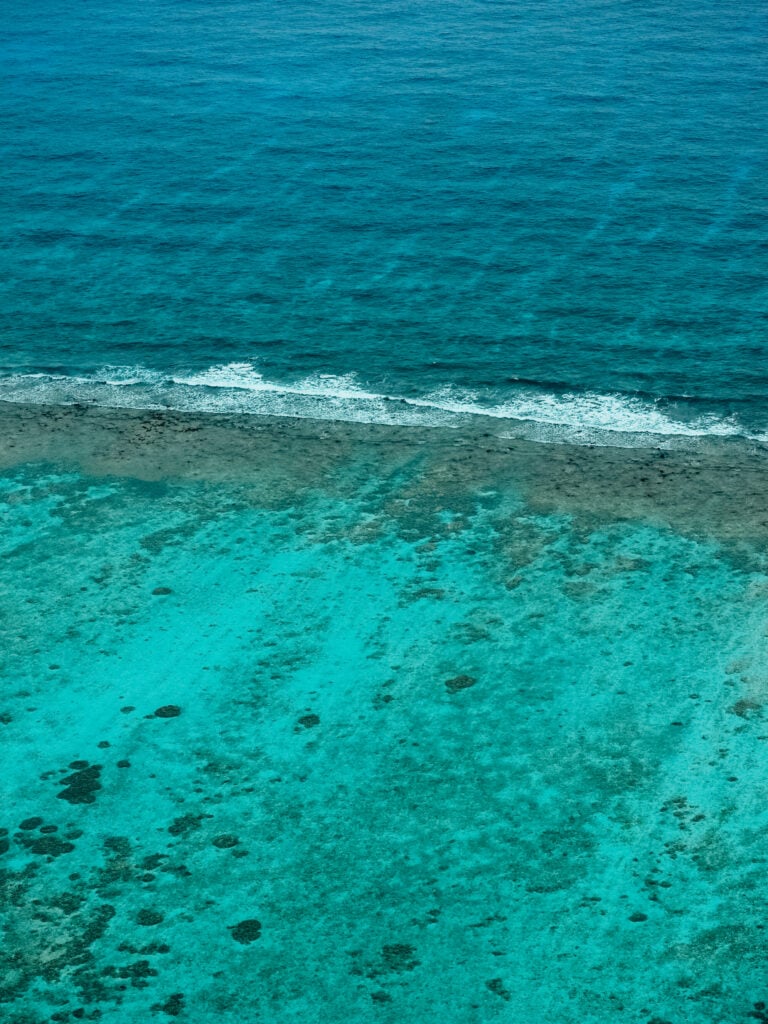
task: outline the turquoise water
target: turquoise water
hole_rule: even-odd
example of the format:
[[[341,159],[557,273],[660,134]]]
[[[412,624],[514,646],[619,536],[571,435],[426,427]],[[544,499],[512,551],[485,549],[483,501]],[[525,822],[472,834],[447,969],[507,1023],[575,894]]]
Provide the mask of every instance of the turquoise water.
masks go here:
[[[475,450],[391,443],[387,434],[353,436],[251,435],[251,467],[234,470],[215,451],[207,421],[144,419],[89,427],[99,473],[5,461],[2,479],[2,766],[3,1000],[14,1024],[93,1019],[122,1022],[175,1016],[194,1021],[571,1021],[720,1022],[760,1019],[766,996],[766,722],[768,573],[764,546],[697,530],[671,529],[659,515],[628,517],[562,507],[532,490],[512,464]],[[559,488],[579,463],[551,460],[545,484]],[[75,452],[76,413],[55,428]],[[109,473],[104,462],[129,439],[131,452]]]
[[[594,0],[512,4],[487,0],[298,3],[186,2],[69,4],[31,0],[2,25],[0,208],[0,362],[4,396],[59,401],[92,396],[81,380],[62,385],[59,376],[140,382],[137,389],[109,387],[94,398],[104,404],[241,405],[308,413],[288,387],[320,394],[334,415],[381,419],[377,403],[349,401],[350,391],[504,409],[506,416],[646,429],[650,409],[661,433],[692,420],[704,431],[725,420],[735,432],[765,433],[766,193],[765,5],[754,2],[605,3]],[[172,383],[210,371],[192,396]]]

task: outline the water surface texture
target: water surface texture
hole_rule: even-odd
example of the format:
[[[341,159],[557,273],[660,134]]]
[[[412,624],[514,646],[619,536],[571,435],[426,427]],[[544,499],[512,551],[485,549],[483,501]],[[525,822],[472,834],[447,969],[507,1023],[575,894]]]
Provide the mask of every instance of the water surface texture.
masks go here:
[[[744,1024],[768,1020],[768,718],[767,308],[766,7],[759,3],[416,0],[134,0],[29,0],[0,17],[0,1009],[3,1024],[185,1022],[196,1024]]]
[[[459,404],[511,405],[510,414],[576,421],[591,405],[548,408],[559,395],[637,395],[683,420],[713,415],[747,431],[766,428],[766,231],[768,84],[765,73],[766,9],[761,3],[497,2],[491,0],[271,2],[62,3],[30,0],[2,22],[0,209],[0,362],[5,373],[105,374],[104,367],[131,367],[145,383],[150,370],[166,381],[234,363],[254,370],[241,386],[259,389],[259,375],[279,387],[302,382],[331,395],[355,386],[376,394],[450,396]],[[609,423],[634,424],[638,408],[615,402],[602,411]],[[11,392],[51,390],[52,381],[23,378]],[[165,387],[163,402],[196,402]]]

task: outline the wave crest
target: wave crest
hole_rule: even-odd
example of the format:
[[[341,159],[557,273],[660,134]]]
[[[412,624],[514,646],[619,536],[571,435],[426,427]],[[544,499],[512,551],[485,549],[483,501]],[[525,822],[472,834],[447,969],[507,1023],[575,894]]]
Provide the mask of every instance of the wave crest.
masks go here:
[[[417,396],[388,395],[365,389],[353,375],[316,374],[291,383],[266,379],[251,362],[234,362],[187,373],[163,373],[142,367],[105,367],[94,375],[82,376],[43,373],[13,374],[0,378],[0,400],[38,404],[93,404],[101,407],[280,416],[405,426],[457,427],[482,422],[505,430],[504,436],[522,436],[538,440],[599,444],[642,445],[708,437],[743,437],[764,443],[768,437],[751,434],[732,416],[675,414],[676,410],[638,396],[589,392],[554,392],[528,385],[479,392],[448,386]]]

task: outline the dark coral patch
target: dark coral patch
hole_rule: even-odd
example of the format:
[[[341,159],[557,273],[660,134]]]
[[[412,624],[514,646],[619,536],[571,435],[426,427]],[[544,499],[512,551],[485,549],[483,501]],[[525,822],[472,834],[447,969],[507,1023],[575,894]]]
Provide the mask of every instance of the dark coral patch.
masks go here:
[[[19,824],[19,828],[24,831],[30,831],[35,829],[42,825],[44,821],[43,817],[35,816],[24,820]]]
[[[166,719],[170,718],[177,717],[181,714],[181,709],[178,705],[169,704],[157,708],[154,713],[154,717]]]
[[[233,939],[241,944],[248,944],[260,938],[261,934],[261,923],[256,919],[246,919],[229,928]]]
[[[86,762],[79,761],[71,763],[70,767],[77,765],[82,767],[62,780],[66,788],[57,794],[58,798],[63,799],[72,804],[90,804],[95,802],[97,791],[101,789],[100,776],[102,769],[102,765],[90,765]]]
[[[184,993],[174,993],[162,1004],[154,1004],[151,1008],[153,1012],[161,1012],[170,1016],[179,1016],[182,1012],[184,1008]]]
[[[465,674],[461,674],[445,681],[445,686],[448,692],[452,694],[474,686],[477,680],[473,677]]]
[[[150,908],[146,909],[141,909],[138,913],[136,919],[139,925],[147,927],[159,924],[164,920],[164,915],[153,909]]]
[[[298,718],[298,726],[304,729],[312,728],[320,724],[320,717],[316,714],[311,713]]]
[[[130,981],[131,986],[138,989],[145,988],[148,986],[147,978],[157,976],[158,971],[152,968],[148,960],[144,959],[119,967],[110,966],[104,969],[102,973],[105,976]]]
[[[60,855],[74,851],[75,847],[73,843],[61,839],[57,836],[49,835],[45,835],[35,839],[25,844],[33,854],[41,855],[56,858]]]
[[[397,972],[412,971],[420,962],[415,957],[415,947],[409,944],[401,943],[383,945],[382,956],[385,965],[388,970]]]
[[[185,835],[190,832],[200,828],[204,815],[194,815],[190,813],[176,818],[168,828],[168,832],[173,836]]]
[[[228,849],[236,846],[239,842],[238,837],[230,834],[223,834],[215,837],[212,841],[213,846],[219,849]]]
[[[64,854],[73,852],[76,848],[73,843],[62,839],[58,836],[48,834],[35,837],[20,833],[15,837],[16,843],[27,849],[33,854],[54,859]]]
[[[511,1000],[511,993],[506,988],[500,978],[495,978],[486,982],[486,987],[495,994],[506,1001]]]

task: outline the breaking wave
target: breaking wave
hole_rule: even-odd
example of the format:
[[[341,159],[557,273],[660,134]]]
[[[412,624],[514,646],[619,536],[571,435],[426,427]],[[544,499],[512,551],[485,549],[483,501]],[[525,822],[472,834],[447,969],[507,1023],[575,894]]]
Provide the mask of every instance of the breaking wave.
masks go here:
[[[56,405],[86,404],[112,408],[262,415],[407,426],[439,426],[456,427],[483,422],[496,433],[539,440],[626,446],[679,442],[707,437],[743,437],[762,442],[768,437],[750,432],[734,417],[692,411],[690,404],[644,398],[632,395],[545,389],[529,383],[480,392],[449,386],[416,396],[389,395],[366,389],[354,375],[315,374],[290,383],[266,379],[251,362],[236,362],[187,373],[165,373],[140,367],[107,367],[89,376],[42,373],[11,374],[0,378],[0,401]]]

